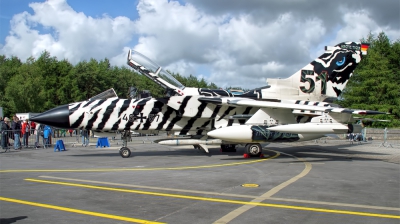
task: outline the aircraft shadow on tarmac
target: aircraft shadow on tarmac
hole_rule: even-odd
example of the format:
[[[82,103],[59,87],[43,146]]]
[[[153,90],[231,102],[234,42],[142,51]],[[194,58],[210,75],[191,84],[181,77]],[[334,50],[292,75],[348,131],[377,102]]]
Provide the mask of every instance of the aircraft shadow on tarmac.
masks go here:
[[[189,149],[177,149],[165,150],[164,148],[159,150],[143,151],[137,151],[133,148],[131,148],[132,153],[131,157],[141,156],[145,157],[146,156],[165,156],[169,157],[192,156],[206,157],[210,157],[214,155],[221,154],[218,149],[210,149],[208,154],[197,150],[188,148]],[[98,153],[93,152],[85,154],[81,154],[69,155],[67,156],[80,157],[97,157],[95,156],[102,157],[102,156],[109,157],[120,157],[118,150],[113,150],[115,151],[106,152],[102,151]]]
[[[27,216],[17,216],[19,217],[7,218],[0,218],[0,224],[8,224],[15,223],[20,220],[22,220],[28,218]]]
[[[352,145],[348,144],[336,145],[332,146],[326,145],[310,145],[286,147],[283,148],[279,147],[273,147],[267,146],[264,151],[264,155],[274,156],[275,154],[272,150],[290,154],[301,158],[305,158],[314,162],[337,161],[367,160],[374,161],[385,160],[377,157],[382,156],[386,156],[387,154],[376,152],[367,152],[359,150],[351,150]],[[133,147],[131,158],[155,156],[160,157],[184,157],[188,156],[205,157],[210,157],[218,155],[225,155],[230,158],[221,158],[221,160],[243,160],[244,147],[237,147],[237,152],[225,152],[221,153],[219,148],[209,148],[210,153],[205,153],[189,148],[169,149],[167,150],[163,148],[159,150],[143,151],[136,151]],[[118,150],[107,152],[102,151],[98,153],[94,152],[82,154],[67,155],[69,156],[78,157],[120,157]],[[274,158],[274,160],[285,159],[290,157],[282,154],[278,157]],[[281,161],[284,163],[292,163],[294,162],[303,163],[302,161],[296,160],[290,161]],[[256,156],[252,159],[258,159]]]
[[[332,146],[322,145],[312,145],[296,146],[284,148],[274,147],[266,147],[269,149],[287,153],[300,158],[304,158],[313,162],[339,161],[347,161],[351,162],[353,160],[380,161],[384,160],[388,158],[380,158],[378,157],[387,156],[391,154],[387,154],[378,152],[378,148],[376,148],[376,152],[357,150],[351,150],[352,145],[347,144],[345,145],[336,145]],[[296,161],[288,161],[283,163],[304,163],[298,160]],[[275,159],[285,158],[285,155],[281,155]]]

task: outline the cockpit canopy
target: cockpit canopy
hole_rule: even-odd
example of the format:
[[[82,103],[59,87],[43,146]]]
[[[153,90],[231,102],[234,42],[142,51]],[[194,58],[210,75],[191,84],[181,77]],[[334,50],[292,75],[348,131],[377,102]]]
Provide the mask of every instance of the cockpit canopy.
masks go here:
[[[130,50],[130,55],[128,55],[128,61],[131,60],[141,65],[141,71],[146,70],[156,75],[170,84],[176,87],[176,88],[183,89],[186,87],[177,80],[169,73],[156,63],[148,58],[142,54],[134,50]]]

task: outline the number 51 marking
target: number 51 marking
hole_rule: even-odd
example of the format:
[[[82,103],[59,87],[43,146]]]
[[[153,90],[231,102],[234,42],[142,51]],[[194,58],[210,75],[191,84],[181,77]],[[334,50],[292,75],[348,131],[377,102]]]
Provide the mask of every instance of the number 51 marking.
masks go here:
[[[301,83],[305,83],[307,82],[309,83],[309,87],[308,89],[304,86],[300,86],[300,90],[304,93],[310,93],[314,92],[315,88],[315,82],[313,79],[305,76],[310,76],[314,77],[314,71],[312,70],[301,70],[301,74],[300,81]],[[327,75],[328,75],[326,71],[322,71],[316,78],[316,81],[321,81],[321,94],[326,94]]]

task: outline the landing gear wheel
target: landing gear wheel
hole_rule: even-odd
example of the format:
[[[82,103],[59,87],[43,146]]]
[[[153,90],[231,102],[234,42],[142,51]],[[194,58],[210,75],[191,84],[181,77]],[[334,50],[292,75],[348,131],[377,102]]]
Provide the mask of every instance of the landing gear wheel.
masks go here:
[[[246,154],[247,154],[251,157],[260,157],[262,153],[262,148],[260,144],[247,144],[245,148],[246,152],[245,150]]]
[[[131,153],[130,149],[126,147],[122,147],[119,151],[120,154],[122,158],[129,158],[131,154]]]

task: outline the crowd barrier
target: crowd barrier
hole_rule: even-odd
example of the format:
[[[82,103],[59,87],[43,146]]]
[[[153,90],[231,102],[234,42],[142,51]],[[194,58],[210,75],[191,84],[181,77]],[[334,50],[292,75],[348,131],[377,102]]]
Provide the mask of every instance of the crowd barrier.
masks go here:
[[[64,131],[64,129],[52,129],[52,134],[46,140],[39,130],[32,129],[29,133],[27,140],[24,138],[23,134],[19,131],[10,130],[2,131],[2,136],[4,135],[8,145],[10,149],[14,149],[14,144],[15,132],[19,133],[20,145],[23,148],[43,148],[54,147],[54,146],[58,140],[62,140],[65,146],[69,145],[73,147],[77,146],[82,145],[82,137],[79,130],[74,130],[71,134],[68,130]],[[134,135],[128,139],[128,143],[137,144],[152,144],[155,136],[145,135]],[[123,146],[123,141],[121,138],[121,134],[118,133],[114,135],[111,134],[107,137],[111,145]],[[87,144],[96,146],[99,136],[90,133],[88,139],[89,143]]]
[[[69,134],[68,132],[64,134],[54,133],[46,139],[45,139],[43,135],[40,135],[39,131],[34,130],[32,129],[26,138],[20,131],[8,130],[2,131],[1,136],[3,141],[7,141],[7,145],[12,149],[14,149],[15,133],[19,133],[19,139],[21,148],[45,148],[54,146],[57,140],[62,140],[66,146],[68,144],[74,146],[79,143],[80,136],[76,134]]]
[[[400,129],[375,128],[364,128],[361,133],[351,135],[347,134],[336,135],[335,137],[325,137],[315,140],[314,139],[315,143],[331,143],[339,141],[346,141],[350,144],[361,144],[368,143],[378,147],[396,148],[400,148]]]

